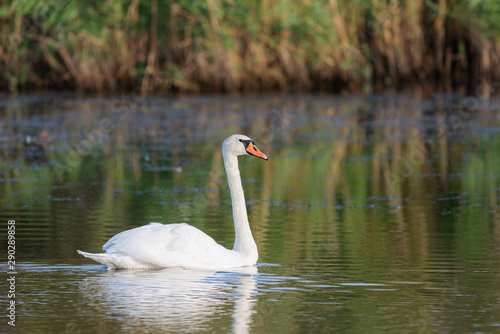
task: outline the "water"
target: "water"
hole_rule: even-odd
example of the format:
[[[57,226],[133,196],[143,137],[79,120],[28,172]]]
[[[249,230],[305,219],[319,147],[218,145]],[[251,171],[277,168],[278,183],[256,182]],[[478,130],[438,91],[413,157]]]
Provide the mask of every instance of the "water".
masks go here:
[[[15,220],[16,296],[16,330],[22,332],[78,333],[141,332],[275,333],[388,332],[500,332],[500,137],[500,100],[441,96],[425,99],[402,96],[279,96],[168,98],[85,98],[62,94],[4,98],[0,102],[0,184],[1,258],[7,259],[7,220]],[[230,200],[220,152],[221,141],[234,132],[250,135],[270,161],[241,156],[240,165],[250,222],[260,253],[258,267],[216,272],[172,269],[156,271],[109,271],[76,253],[77,249],[95,252],[115,233],[154,221],[169,223],[189,222],[231,249],[234,238]],[[2,279],[0,299],[3,310],[9,305],[8,285]],[[0,332],[14,329],[3,315]],[[0,272],[10,270],[3,262]]]

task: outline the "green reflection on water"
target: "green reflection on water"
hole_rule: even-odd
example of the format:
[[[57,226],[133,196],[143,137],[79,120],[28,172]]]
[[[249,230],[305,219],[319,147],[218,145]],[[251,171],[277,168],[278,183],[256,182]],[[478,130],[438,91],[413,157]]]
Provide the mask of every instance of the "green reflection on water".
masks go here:
[[[258,272],[300,278],[299,283],[285,279],[279,286],[302,289],[294,292],[267,290],[266,280],[262,292],[265,297],[258,297],[253,327],[257,333],[267,328],[274,333],[287,326],[297,332],[309,328],[340,329],[362,331],[378,328],[420,330],[415,323],[425,323],[424,332],[440,319],[432,310],[453,309],[453,304],[464,301],[459,295],[474,292],[476,300],[469,306],[456,306],[458,311],[476,310],[484,297],[490,307],[482,318],[485,326],[500,322],[498,308],[491,295],[498,297],[500,246],[499,192],[500,152],[498,101],[486,101],[484,108],[463,111],[459,100],[448,101],[424,100],[402,97],[341,98],[301,96],[266,97],[169,99],[155,98],[136,106],[110,99],[82,99],[55,97],[47,102],[5,102],[0,108],[2,117],[0,161],[0,216],[3,220],[16,219],[18,249],[22,261],[53,261],[57,263],[89,263],[76,254],[76,249],[96,252],[115,233],[154,221],[169,223],[187,222],[205,231],[226,247],[232,247],[234,239],[230,201],[220,150],[223,139],[233,133],[247,133],[271,159],[267,163],[241,156],[240,165],[252,230],[260,251],[259,263],[279,263],[286,267],[262,267]],[[386,284],[390,281],[423,283],[426,289],[408,284],[370,287],[338,284],[367,283]],[[319,285],[335,285],[335,289],[312,287],[306,282],[308,275],[320,275]],[[369,320],[365,326],[355,324],[356,315],[365,315]],[[325,324],[340,317],[351,317],[337,326]],[[444,290],[452,292],[443,305],[442,296]],[[477,288],[475,273],[480,275],[481,288]],[[410,305],[405,312],[399,310],[406,302]],[[465,327],[472,328],[472,322],[463,320]],[[311,319],[316,318],[317,327],[311,327]],[[445,312],[443,318],[456,320]]]

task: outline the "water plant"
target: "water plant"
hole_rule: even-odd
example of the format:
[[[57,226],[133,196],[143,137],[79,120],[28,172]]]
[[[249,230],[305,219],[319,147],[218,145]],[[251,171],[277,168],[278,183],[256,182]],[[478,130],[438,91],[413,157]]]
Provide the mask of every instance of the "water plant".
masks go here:
[[[0,87],[13,91],[35,88],[75,89],[85,91],[115,91],[135,89],[146,93],[170,91],[174,92],[312,90],[373,92],[420,83],[432,83],[445,90],[460,89],[478,95],[489,96],[499,88],[494,83],[500,81],[500,4],[493,0],[471,2],[463,0],[372,1],[362,0],[350,1],[340,0],[278,1],[248,2],[240,0],[174,1],[158,0],[113,0],[102,2],[82,2],[71,0],[5,0],[0,6]]]

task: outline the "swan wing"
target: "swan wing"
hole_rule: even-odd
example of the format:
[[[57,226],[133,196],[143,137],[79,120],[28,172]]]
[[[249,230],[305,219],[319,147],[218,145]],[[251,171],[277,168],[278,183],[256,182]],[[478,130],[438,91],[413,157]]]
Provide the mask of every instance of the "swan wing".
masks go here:
[[[150,223],[150,224],[119,233],[110,239],[102,248],[106,251],[106,255],[119,258],[128,257],[139,263],[145,263],[153,267],[183,267],[188,268],[195,267],[199,268],[204,267],[208,268],[226,266],[233,266],[234,260],[234,252],[227,249],[216,243],[214,239],[198,229],[185,223],[179,224],[170,224],[166,225],[158,223]]]

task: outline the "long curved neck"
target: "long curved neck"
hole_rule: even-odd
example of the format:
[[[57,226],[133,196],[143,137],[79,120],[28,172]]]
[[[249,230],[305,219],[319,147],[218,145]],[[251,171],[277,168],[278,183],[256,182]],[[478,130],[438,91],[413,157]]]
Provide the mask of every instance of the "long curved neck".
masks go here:
[[[257,246],[256,245],[251,232],[248,220],[245,199],[238,166],[238,160],[236,156],[223,150],[224,163],[229,185],[232,202],[233,215],[235,230],[235,241],[233,250],[246,256],[258,256]]]

